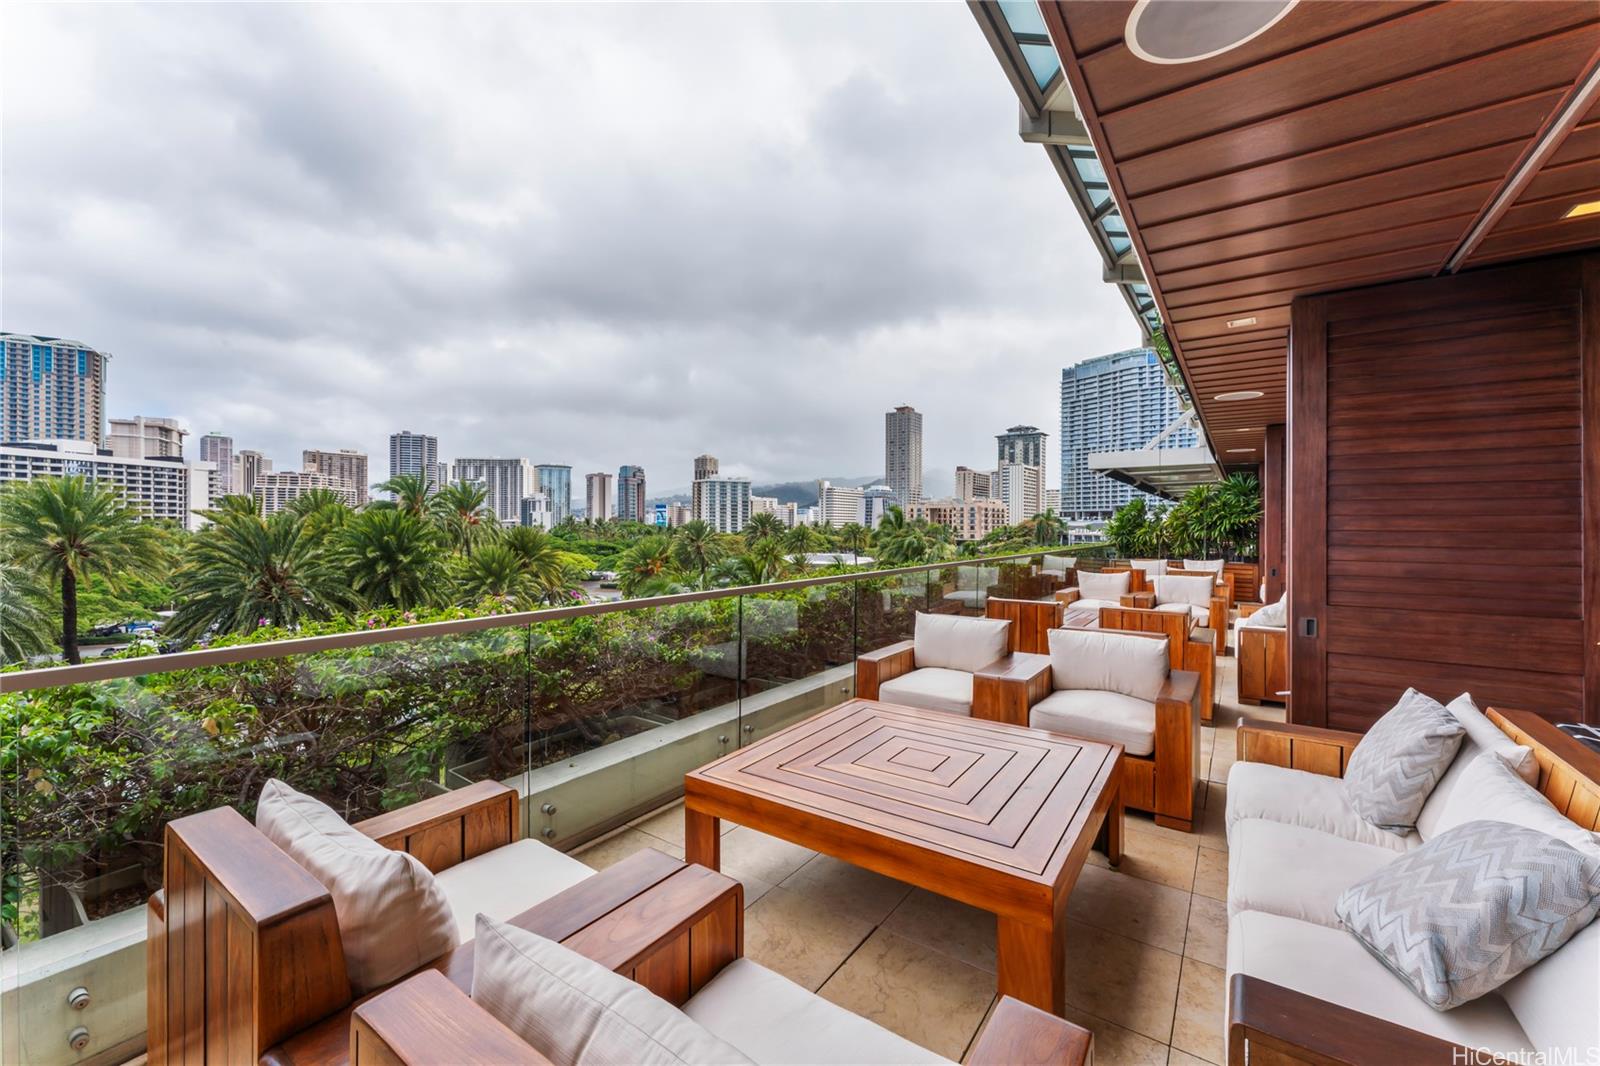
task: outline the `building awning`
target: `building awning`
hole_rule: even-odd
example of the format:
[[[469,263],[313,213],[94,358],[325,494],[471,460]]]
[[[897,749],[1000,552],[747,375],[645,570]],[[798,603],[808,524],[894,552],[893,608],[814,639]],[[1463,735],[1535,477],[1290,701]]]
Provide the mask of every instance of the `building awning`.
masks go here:
[[[1222,480],[1222,471],[1209,448],[1202,443],[1196,446],[1167,447],[1162,444],[1169,438],[1197,427],[1193,408],[1185,411],[1141,448],[1114,452],[1092,453],[1086,458],[1090,470],[1146,492],[1176,500],[1193,487]]]

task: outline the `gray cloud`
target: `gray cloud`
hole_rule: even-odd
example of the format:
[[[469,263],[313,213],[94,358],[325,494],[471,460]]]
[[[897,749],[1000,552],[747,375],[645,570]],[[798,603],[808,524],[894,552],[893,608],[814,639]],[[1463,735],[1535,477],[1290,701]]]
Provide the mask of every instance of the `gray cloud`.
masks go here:
[[[915,6],[26,6],[13,12],[0,56],[4,93],[3,327],[77,337],[113,352],[111,412],[178,415],[196,434],[217,428],[293,467],[302,447],[363,447],[381,476],[389,431],[436,431],[446,455],[497,454],[573,464],[576,473],[640,462],[657,488],[685,484],[693,455],[711,450],[729,469],[767,479],[871,473],[882,465],[882,411],[903,401],[924,410],[929,468],[992,462],[993,433],[1019,421],[1055,430],[1060,367],[1138,339],[1043,155],[1015,138],[1015,100],[964,5]]]

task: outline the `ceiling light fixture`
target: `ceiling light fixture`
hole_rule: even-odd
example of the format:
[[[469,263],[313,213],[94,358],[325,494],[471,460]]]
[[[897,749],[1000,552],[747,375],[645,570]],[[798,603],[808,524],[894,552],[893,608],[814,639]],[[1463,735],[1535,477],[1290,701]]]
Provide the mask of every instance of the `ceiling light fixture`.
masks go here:
[[[1563,220],[1582,217],[1595,214],[1600,214],[1600,200],[1575,204],[1562,216]]]
[[[1236,48],[1264,33],[1284,17],[1295,7],[1298,0],[1138,0],[1129,16],[1125,29],[1125,42],[1134,54],[1147,62],[1164,65],[1191,63],[1211,58]]]
[[[1236,454],[1253,453],[1258,449],[1252,448],[1231,448],[1225,450],[1229,454]]]
[[[1214,400],[1220,402],[1229,402],[1258,399],[1264,396],[1264,392],[1259,390],[1241,390],[1214,395]]]
[[[1230,329],[1254,325],[1258,322],[1256,316],[1251,316],[1232,320],[1229,320],[1225,323],[1226,327]]]

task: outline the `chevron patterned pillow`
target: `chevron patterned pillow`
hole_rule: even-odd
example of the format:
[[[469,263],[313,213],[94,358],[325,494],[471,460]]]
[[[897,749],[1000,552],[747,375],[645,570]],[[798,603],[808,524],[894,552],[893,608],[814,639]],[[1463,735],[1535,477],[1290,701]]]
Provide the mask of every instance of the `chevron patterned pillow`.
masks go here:
[[[1424,803],[1460,748],[1465,729],[1439,702],[1413,689],[1407,689],[1396,705],[1373,725],[1351,753],[1344,777],[1345,794],[1357,812],[1371,825],[1401,834],[1413,830]]]
[[[1486,994],[1559,948],[1600,913],[1600,862],[1552,836],[1509,823],[1481,820],[1463,824],[1406,853],[1348,889],[1339,898],[1336,911],[1342,923],[1368,951],[1436,1010],[1447,1010]]]

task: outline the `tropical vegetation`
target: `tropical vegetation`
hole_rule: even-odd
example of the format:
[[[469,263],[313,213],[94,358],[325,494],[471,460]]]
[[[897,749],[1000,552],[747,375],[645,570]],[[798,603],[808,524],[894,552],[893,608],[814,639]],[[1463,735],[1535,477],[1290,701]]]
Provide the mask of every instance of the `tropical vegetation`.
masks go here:
[[[1254,559],[1257,554],[1261,513],[1260,481],[1252,473],[1234,473],[1217,483],[1195,486],[1171,507],[1150,506],[1141,496],[1120,508],[1107,523],[1103,535],[1118,555],[1125,557],[1217,557]]]

